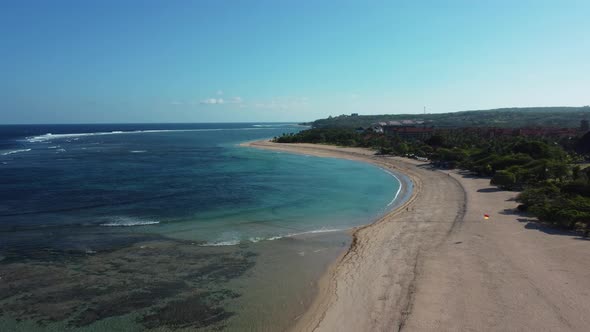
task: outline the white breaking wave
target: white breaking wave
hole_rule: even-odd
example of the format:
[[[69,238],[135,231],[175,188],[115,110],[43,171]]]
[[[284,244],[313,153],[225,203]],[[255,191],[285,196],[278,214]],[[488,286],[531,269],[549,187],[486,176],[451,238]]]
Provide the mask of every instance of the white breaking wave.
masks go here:
[[[31,151],[31,149],[20,149],[18,150],[9,151],[1,154],[4,156],[18,153]]]
[[[112,135],[129,134],[152,133],[159,132],[182,131],[186,130],[139,130],[137,131],[118,131],[104,132],[82,133],[58,134],[47,133],[47,134],[31,137],[25,138],[29,142],[43,142],[56,139],[76,138],[90,136],[99,136]]]
[[[228,241],[224,241],[209,243],[203,244],[199,246],[228,246],[241,244],[239,240],[230,240]]]
[[[159,221],[150,220],[146,219],[142,219],[134,217],[114,217],[111,222],[100,224],[100,226],[111,227],[121,227],[142,226],[159,224]]]
[[[309,234],[325,233],[334,232],[346,231],[348,229],[328,229],[322,228],[322,229],[292,233],[284,235],[280,235],[269,237],[251,237],[247,240],[241,241],[243,240],[235,239],[223,241],[209,242],[199,245],[202,246],[227,246],[238,245],[243,242],[247,242],[256,243],[262,241],[272,241],[284,238],[294,237]]]
[[[399,185],[399,187],[393,198],[387,205],[388,206],[390,206],[395,202],[399,195],[401,191],[403,186],[403,182],[393,173],[386,169],[382,168],[384,171],[392,176],[398,181]]]
[[[326,233],[334,232],[338,232],[347,230],[348,229],[334,228],[329,229],[325,228],[320,228],[322,229],[307,231],[301,232],[288,234],[282,237],[292,237],[309,234]]]
[[[201,132],[220,131],[243,130],[251,130],[272,129],[274,128],[258,127],[253,128],[221,128],[199,129],[181,129],[159,130],[147,130],[125,131],[96,132],[88,133],[53,134],[49,133],[42,135],[30,137],[25,138],[27,141],[33,143],[45,142],[50,140],[59,139],[92,136],[117,135],[130,134],[156,133],[175,132]]]
[[[289,123],[283,123],[285,124],[278,123],[280,124],[256,124],[252,126],[254,127],[265,128],[287,127],[301,127],[301,125]]]
[[[144,153],[148,151],[145,150],[131,150],[130,153]]]

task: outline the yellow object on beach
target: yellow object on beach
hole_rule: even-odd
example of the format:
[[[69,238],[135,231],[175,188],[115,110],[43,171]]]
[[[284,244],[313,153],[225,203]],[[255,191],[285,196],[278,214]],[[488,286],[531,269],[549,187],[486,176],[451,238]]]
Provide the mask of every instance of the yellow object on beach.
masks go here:
[[[484,219],[487,220],[489,219],[489,215],[488,214],[484,214]]]

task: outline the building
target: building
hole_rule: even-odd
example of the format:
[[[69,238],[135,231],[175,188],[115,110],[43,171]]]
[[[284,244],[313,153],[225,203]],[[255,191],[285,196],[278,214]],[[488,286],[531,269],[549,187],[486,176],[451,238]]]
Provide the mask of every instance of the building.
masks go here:
[[[383,128],[387,126],[392,127],[414,127],[420,125],[424,125],[425,122],[421,120],[401,120],[397,121],[393,121],[381,122],[373,123],[370,127],[370,129],[374,132],[379,133],[383,133],[384,129]],[[390,131],[392,130],[391,128]]]
[[[383,133],[383,126],[385,126],[388,124],[385,122],[377,122],[379,123],[375,123],[370,126],[370,130],[376,133]]]

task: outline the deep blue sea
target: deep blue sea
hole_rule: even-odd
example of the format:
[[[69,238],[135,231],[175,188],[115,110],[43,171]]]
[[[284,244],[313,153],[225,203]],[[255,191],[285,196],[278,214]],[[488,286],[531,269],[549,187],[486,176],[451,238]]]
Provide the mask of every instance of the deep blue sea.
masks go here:
[[[392,174],[372,165],[351,161],[274,152],[239,146],[241,142],[268,138],[302,130],[300,125],[284,123],[210,123],[203,124],[0,125],[0,264],[3,279],[10,287],[0,289],[0,311],[6,320],[0,325],[13,330],[45,329],[47,323],[55,330],[94,328],[102,330],[124,326],[126,330],[175,327],[178,321],[189,321],[183,326],[240,330],[247,325],[255,330],[284,326],[310,302],[311,290],[309,286],[348,243],[346,229],[370,222],[390,209],[401,185]],[[197,308],[202,312],[185,317],[185,306]]]

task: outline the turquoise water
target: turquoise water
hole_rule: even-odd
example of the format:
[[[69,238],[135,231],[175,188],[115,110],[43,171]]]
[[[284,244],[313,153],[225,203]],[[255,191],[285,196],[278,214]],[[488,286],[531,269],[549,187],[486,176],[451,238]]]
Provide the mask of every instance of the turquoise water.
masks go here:
[[[287,236],[343,230],[366,223],[387,211],[399,190],[399,183],[392,175],[372,165],[344,160],[306,156],[234,146],[227,146],[225,154],[230,159],[247,160],[246,163],[227,163],[222,170],[228,174],[234,174],[246,186],[257,187],[256,193],[250,199],[248,205],[234,206],[222,206],[218,208],[196,213],[190,218],[181,221],[169,222],[151,228],[152,231],[176,238],[189,240],[206,241],[205,245],[234,245],[244,241],[274,240]]]
[[[366,163],[261,150],[239,146],[240,142],[271,137],[302,129],[291,124],[204,124],[182,125],[150,125],[0,126],[0,268],[3,274],[0,289],[0,330],[39,331],[180,330],[286,330],[309,305],[317,288],[316,282],[325,270],[350,244],[349,228],[370,222],[395,206],[400,184],[392,174]]]

